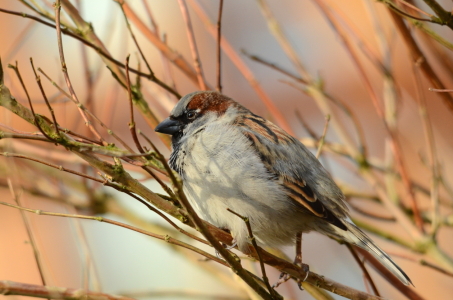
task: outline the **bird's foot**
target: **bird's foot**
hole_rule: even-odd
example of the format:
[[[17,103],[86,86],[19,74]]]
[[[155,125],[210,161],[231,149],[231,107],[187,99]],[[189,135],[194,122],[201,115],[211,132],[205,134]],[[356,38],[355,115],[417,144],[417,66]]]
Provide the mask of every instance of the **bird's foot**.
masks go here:
[[[277,288],[282,284],[289,280],[291,277],[288,273],[282,272],[279,277],[278,281],[274,284],[272,286],[273,289]]]
[[[226,250],[230,250],[236,247],[237,246],[237,242],[235,238],[234,240],[233,238],[232,243],[230,246],[224,245]]]
[[[296,265],[300,267],[301,267],[305,274],[305,278],[302,280],[298,278],[296,281],[300,290],[304,290],[302,286],[302,283],[305,282],[308,277],[309,273],[309,266],[305,264],[301,263],[295,262]],[[271,287],[275,288],[279,287],[282,284],[288,281],[291,277],[288,273],[282,272],[280,275],[278,281]]]
[[[237,243],[235,239],[233,239],[231,245],[227,245],[222,243],[223,247],[227,250],[230,250],[237,246]],[[216,257],[221,258],[222,258],[220,254],[216,249],[215,251]]]
[[[305,278],[303,280],[299,279],[296,280],[297,283],[300,290],[304,290],[302,286],[302,283],[306,281],[309,275],[309,266],[306,264],[301,263],[296,265],[300,266],[305,273]]]

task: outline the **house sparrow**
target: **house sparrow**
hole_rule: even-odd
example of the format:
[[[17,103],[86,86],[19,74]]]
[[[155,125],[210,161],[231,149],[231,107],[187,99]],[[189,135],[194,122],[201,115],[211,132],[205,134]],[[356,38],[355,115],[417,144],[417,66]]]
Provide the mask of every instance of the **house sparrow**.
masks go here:
[[[249,219],[253,233],[259,245],[275,247],[294,243],[297,233],[314,231],[359,246],[373,255],[406,285],[411,282],[408,276],[363,232],[350,220],[343,194],[329,174],[315,157],[303,144],[269,121],[253,113],[229,97],[213,91],[202,91],[188,94],[181,99],[172,111],[170,116],[155,128],[156,132],[172,135],[172,152],[168,163],[182,178],[184,191],[192,205],[200,217],[216,226],[230,230],[240,250],[245,251],[248,241],[248,233],[245,221],[226,210],[229,209]]]

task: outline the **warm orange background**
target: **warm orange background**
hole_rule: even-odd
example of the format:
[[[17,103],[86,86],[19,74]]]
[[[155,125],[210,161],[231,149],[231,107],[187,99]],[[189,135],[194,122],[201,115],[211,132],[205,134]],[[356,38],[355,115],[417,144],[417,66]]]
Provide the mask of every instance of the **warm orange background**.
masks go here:
[[[37,240],[46,268],[44,272],[49,285],[78,288],[83,287],[86,249],[92,253],[103,291],[117,294],[126,291],[178,288],[228,294],[229,289],[170,252],[163,242],[148,239],[136,233],[97,222],[72,220],[27,214]],[[377,117],[369,96],[358,73],[336,35],[311,1],[269,1],[269,4],[311,75],[322,77],[328,92],[348,103],[357,114],[365,129],[367,145],[372,156],[383,158],[385,131],[381,120]],[[55,30],[35,24],[31,20],[0,13],[0,53],[5,73],[5,82],[19,102],[26,104],[26,98],[12,70],[6,66],[18,62],[37,112],[48,115],[28,63],[32,56],[36,66],[40,67],[63,87],[64,81],[60,70]],[[402,88],[400,92],[398,128],[405,162],[413,179],[423,183],[430,182],[429,171],[420,161],[419,152],[427,158],[427,151],[415,98],[416,94],[411,63],[407,49],[398,34],[392,30],[391,21],[382,5],[375,5],[378,13],[389,26],[385,30],[391,45],[391,58],[395,79]],[[223,20],[223,33],[239,54],[242,48],[294,72],[291,64],[269,31],[256,3],[252,1],[225,1]],[[19,211],[0,205],[0,279],[39,284],[40,279]],[[299,111],[314,130],[320,134],[324,125],[324,117],[310,98],[279,80],[287,78],[242,56],[272,100],[288,119],[299,138],[306,137],[307,133],[297,120],[295,110]],[[345,284],[365,291],[360,271],[345,248],[326,238],[311,234],[304,237],[304,260],[314,271]],[[83,1],[84,18],[92,23],[99,37],[105,41],[107,47],[118,60],[124,61],[127,54],[131,53],[131,65],[136,66],[137,52],[128,34],[118,5],[109,0]],[[93,95],[95,105],[93,111],[118,134],[128,137],[129,112],[126,92],[117,87],[115,81],[91,48],[88,52],[90,67],[94,70],[99,70],[100,78]],[[445,179],[451,183],[453,179],[452,133],[453,123],[452,113],[437,95],[427,90],[431,85],[423,78],[423,88],[433,126],[438,154]],[[184,56],[188,61],[192,61],[186,34],[177,1],[149,1],[161,33],[166,33],[168,44]],[[427,299],[450,299],[453,295],[452,278],[396,257],[396,262],[409,274],[418,292]],[[227,57],[223,56],[223,91],[260,115],[270,116],[258,97]],[[195,14],[190,11],[206,78],[215,87],[215,43]],[[81,43],[65,36],[63,41],[70,76],[78,96],[83,102],[86,97],[86,83],[80,55]],[[378,50],[372,25],[361,0],[350,0],[339,3],[333,1],[353,22],[367,40]],[[150,82],[143,80],[145,96],[163,119],[177,99],[168,97]],[[87,132],[74,105],[69,103],[53,105],[58,119],[62,125],[79,132]],[[75,213],[72,208],[44,199],[24,194],[21,198],[23,206],[43,210]],[[162,78],[164,70],[160,53],[134,28],[144,52],[156,74]],[[339,164],[329,163],[336,180],[358,186],[364,191],[371,189]],[[184,94],[198,89],[178,70],[172,68],[179,92]],[[26,131],[36,131],[1,108],[0,121]],[[440,246],[453,257],[452,229],[442,229],[439,235]],[[405,298],[375,274],[376,281],[383,295],[394,300]],[[382,92],[382,77],[364,57],[360,55],[377,91]],[[453,79],[443,66],[432,62],[446,87],[453,88]],[[0,7],[17,11],[29,11],[17,1],[0,0]],[[17,187],[14,162],[1,159],[1,168],[9,173]],[[217,15],[217,1],[200,1],[214,21]],[[376,241],[388,252],[406,253],[401,249],[375,237]],[[138,127],[155,139],[154,133],[137,113]],[[147,20],[140,1],[129,1],[142,18]],[[0,191],[0,201],[12,202],[11,193],[3,187]],[[32,149],[41,157],[56,147],[45,145],[40,149]],[[297,295],[301,299],[310,299],[309,294],[294,289],[289,295]],[[125,198],[124,202],[146,215],[140,205]],[[48,96],[58,92],[43,79]],[[442,34],[451,41],[453,37],[451,30],[441,28]],[[329,130],[327,140],[336,141],[334,133]],[[82,230],[86,238],[86,248],[80,239]],[[33,26],[25,36],[21,36],[27,26]],[[272,281],[279,275],[274,271],[270,271]],[[63,159],[75,159],[63,151]],[[4,146],[11,141],[1,140],[0,145]],[[425,199],[420,199],[424,205],[430,205]],[[405,254],[417,258],[415,254]]]

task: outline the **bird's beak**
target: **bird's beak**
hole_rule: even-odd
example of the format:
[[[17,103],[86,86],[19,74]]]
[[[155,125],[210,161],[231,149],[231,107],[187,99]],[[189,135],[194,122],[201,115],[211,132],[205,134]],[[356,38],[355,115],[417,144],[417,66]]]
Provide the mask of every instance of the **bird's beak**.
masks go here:
[[[177,120],[173,120],[169,118],[167,118],[158,125],[157,126],[155,129],[156,132],[172,135],[180,131],[181,130],[181,126],[182,124]]]

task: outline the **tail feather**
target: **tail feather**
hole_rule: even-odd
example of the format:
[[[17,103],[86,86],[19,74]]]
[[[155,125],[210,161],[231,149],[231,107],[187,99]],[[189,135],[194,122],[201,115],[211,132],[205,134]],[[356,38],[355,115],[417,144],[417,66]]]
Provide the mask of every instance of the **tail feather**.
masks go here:
[[[353,224],[349,222],[345,222],[348,229],[347,234],[348,234],[347,241],[353,244],[362,248],[370,253],[381,263],[390,271],[402,282],[406,285],[413,285],[410,279],[400,267],[382,250],[362,231],[358,227]],[[343,230],[343,237],[345,234]]]

